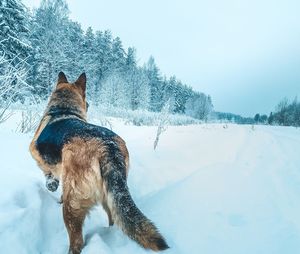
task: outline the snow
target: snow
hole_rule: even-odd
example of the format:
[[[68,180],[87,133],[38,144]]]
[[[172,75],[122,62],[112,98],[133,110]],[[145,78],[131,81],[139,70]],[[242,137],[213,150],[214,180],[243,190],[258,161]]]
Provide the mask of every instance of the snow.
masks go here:
[[[229,125],[227,129],[221,124],[208,124],[170,127],[161,135],[157,150],[152,150],[157,128],[148,126],[126,126],[122,121],[114,119],[112,121],[113,130],[123,137],[127,143],[130,154],[131,167],[129,173],[128,185],[132,195],[139,208],[158,226],[171,248],[163,253],[178,254],[186,253],[191,254],[235,254],[300,253],[300,158],[299,153],[300,129],[287,127],[249,126]],[[0,182],[0,239],[1,253],[59,253],[67,253],[68,245],[68,237],[63,222],[61,206],[59,202],[61,188],[54,194],[46,190],[44,177],[28,152],[28,146],[33,134],[22,134],[13,132],[16,118],[13,116],[10,120],[0,126],[1,175]],[[148,253],[122,233],[116,226],[109,228],[107,216],[101,207],[96,207],[85,221],[84,232],[86,245],[82,253],[86,254],[95,253]]]

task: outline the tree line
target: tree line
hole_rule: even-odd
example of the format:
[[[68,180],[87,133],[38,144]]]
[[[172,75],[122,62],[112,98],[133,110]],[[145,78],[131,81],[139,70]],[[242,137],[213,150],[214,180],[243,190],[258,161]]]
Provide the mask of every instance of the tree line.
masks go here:
[[[28,100],[42,101],[46,99],[52,91],[54,82],[59,71],[63,71],[70,77],[76,77],[83,71],[87,73],[89,83],[87,92],[90,103],[96,106],[114,107],[131,110],[142,109],[157,112],[161,111],[165,103],[170,103],[170,112],[188,115],[198,119],[207,119],[213,108],[211,97],[203,93],[195,91],[174,76],[168,78],[162,74],[153,57],[150,57],[148,61],[142,65],[138,64],[135,47],[125,49],[120,38],[112,35],[111,31],[94,31],[90,26],[85,32],[79,23],[72,21],[69,17],[69,10],[65,0],[42,0],[40,6],[31,13],[19,0],[0,0],[0,86],[8,85],[13,89],[18,91],[12,95],[4,92],[0,95],[2,101],[20,101],[24,103]],[[8,82],[6,77],[13,73],[22,74],[11,77]]]
[[[299,127],[300,125],[300,103],[296,97],[293,101],[290,101],[286,98],[285,98],[279,102],[274,112],[271,112],[268,118],[268,123],[270,124],[274,124],[286,126],[292,126]]]
[[[254,123],[261,124],[277,125],[288,126],[292,126],[299,127],[300,125],[300,101],[299,103],[297,97],[295,97],[295,99],[291,101],[290,99],[284,98],[279,102],[275,108],[275,110],[268,115],[270,116],[264,115],[266,114],[262,115],[258,113],[254,115],[253,121],[254,119]]]

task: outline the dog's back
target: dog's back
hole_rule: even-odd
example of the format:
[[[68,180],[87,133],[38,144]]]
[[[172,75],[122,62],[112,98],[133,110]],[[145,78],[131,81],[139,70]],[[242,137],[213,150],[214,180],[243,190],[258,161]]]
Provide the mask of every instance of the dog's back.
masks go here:
[[[115,141],[112,139],[121,139],[114,132],[106,128],[90,124],[79,119],[75,118],[68,118],[48,123],[46,127],[42,131],[36,141],[36,147],[40,154],[47,163],[51,165],[61,162],[62,156],[62,152],[64,145],[69,144],[72,140],[76,139],[81,139],[84,141],[88,141],[92,139],[99,142],[109,141]]]

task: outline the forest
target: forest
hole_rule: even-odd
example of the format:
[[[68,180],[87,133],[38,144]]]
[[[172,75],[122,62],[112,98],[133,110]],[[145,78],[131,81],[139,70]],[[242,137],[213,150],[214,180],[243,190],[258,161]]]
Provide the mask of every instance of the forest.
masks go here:
[[[79,23],[72,21],[69,17],[69,10],[65,0],[43,0],[37,9],[30,11],[19,0],[0,0],[0,91],[2,112],[15,103],[20,103],[24,105],[39,104],[45,101],[51,93],[59,71],[64,71],[70,79],[77,77],[81,72],[86,72],[88,79],[88,102],[96,108],[103,109],[141,110],[153,112],[160,112],[167,103],[170,113],[189,116],[196,119],[206,120],[214,108],[210,96],[194,90],[189,86],[183,83],[175,76],[167,77],[162,74],[152,55],[146,63],[138,63],[136,50],[133,46],[125,49],[120,38],[113,36],[112,31],[94,31],[90,26],[85,32]]]

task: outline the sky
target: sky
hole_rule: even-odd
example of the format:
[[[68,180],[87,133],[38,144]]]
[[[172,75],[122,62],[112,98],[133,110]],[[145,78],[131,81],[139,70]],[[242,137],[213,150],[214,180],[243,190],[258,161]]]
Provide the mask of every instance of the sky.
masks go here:
[[[89,25],[95,30],[111,30],[113,35],[121,37],[124,47],[134,46],[137,50],[137,56],[141,65],[148,60],[151,55],[155,58],[156,62],[162,73],[168,76],[174,75],[184,83],[192,87],[196,90],[211,95],[216,111],[237,113],[246,116],[252,116],[256,113],[267,114],[274,110],[279,101],[285,97],[291,100],[296,96],[300,97],[300,20],[299,16],[300,0],[212,0],[208,1],[198,0],[109,0],[66,0],[69,6],[71,19],[80,23],[85,30]],[[38,7],[40,0],[22,0],[28,7]]]

